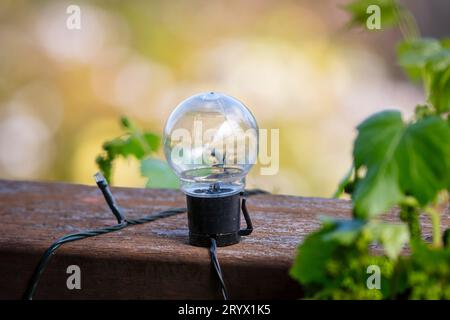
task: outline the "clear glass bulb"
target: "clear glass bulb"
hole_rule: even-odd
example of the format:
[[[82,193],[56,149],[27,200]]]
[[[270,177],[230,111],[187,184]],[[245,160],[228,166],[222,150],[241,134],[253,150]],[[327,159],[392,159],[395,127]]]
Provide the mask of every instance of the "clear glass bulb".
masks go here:
[[[237,193],[243,190],[245,177],[257,159],[258,149],[258,127],[255,119],[251,112],[238,100],[224,94],[211,92],[195,95],[181,102],[171,114],[168,119],[164,129],[164,152],[169,164],[181,181],[181,189],[188,195],[203,197],[225,196]]]

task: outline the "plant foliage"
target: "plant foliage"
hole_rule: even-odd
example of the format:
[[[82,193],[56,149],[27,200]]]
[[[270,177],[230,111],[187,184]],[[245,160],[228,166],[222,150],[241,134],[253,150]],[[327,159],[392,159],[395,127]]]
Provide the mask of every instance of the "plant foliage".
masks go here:
[[[147,187],[158,188],[174,188],[178,187],[178,180],[169,167],[167,163],[151,157],[159,150],[161,138],[156,134],[149,132],[143,132],[136,127],[128,118],[122,117],[120,121],[122,129],[126,132],[122,135],[106,142],[102,145],[103,152],[96,157],[96,162],[100,170],[109,182],[111,181],[112,175],[113,164],[116,159],[120,157],[133,157],[141,161],[141,174],[148,178]]]
[[[306,297],[340,299],[383,299],[400,298],[423,299],[450,299],[450,229],[441,237],[440,216],[447,210],[450,188],[450,83],[450,40],[420,38],[411,14],[394,0],[356,0],[345,7],[352,16],[351,23],[364,25],[367,18],[366,8],[370,4],[378,4],[385,17],[384,26],[399,26],[405,38],[397,47],[398,63],[412,80],[423,85],[426,101],[416,107],[414,117],[405,121],[399,111],[388,110],[371,115],[357,127],[358,133],[353,149],[353,166],[339,185],[336,196],[346,192],[351,195],[353,207],[353,218],[349,220],[325,220],[321,228],[308,236],[298,249],[298,254],[289,274],[306,288]],[[366,282],[368,278],[367,269],[371,265],[379,266],[381,273],[381,290],[369,289]],[[432,223],[433,231],[431,244],[424,239],[419,220],[420,213],[428,214]],[[398,205],[401,224],[379,222],[378,215],[384,213]],[[410,255],[400,255],[404,247],[409,247]],[[372,249],[375,243],[378,249]]]

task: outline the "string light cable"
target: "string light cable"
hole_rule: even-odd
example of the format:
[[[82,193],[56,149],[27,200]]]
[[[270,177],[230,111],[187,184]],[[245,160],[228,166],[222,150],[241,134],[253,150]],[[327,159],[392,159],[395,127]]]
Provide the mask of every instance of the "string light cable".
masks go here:
[[[83,231],[76,233],[66,235],[58,239],[45,251],[37,265],[30,279],[25,293],[23,299],[28,300],[32,300],[38,286],[40,279],[52,257],[63,244],[117,231],[121,230],[130,226],[142,224],[177,215],[186,212],[187,208],[173,208],[148,215],[138,219],[126,219],[112,194],[108,184],[104,176],[100,173],[96,173],[94,177],[97,185],[101,191],[107,204],[111,211],[117,219],[117,224],[111,226]],[[217,256],[217,247],[215,239],[211,238],[210,256],[212,265],[219,283],[223,298],[228,300],[228,295],[223,276]],[[262,190],[257,189],[245,191],[245,195],[248,196],[259,194],[268,193]]]

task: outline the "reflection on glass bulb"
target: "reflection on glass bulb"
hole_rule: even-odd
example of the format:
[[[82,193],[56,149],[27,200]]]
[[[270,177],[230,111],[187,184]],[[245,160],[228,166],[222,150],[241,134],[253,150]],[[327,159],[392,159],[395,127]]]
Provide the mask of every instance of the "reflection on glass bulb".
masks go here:
[[[255,119],[251,113],[241,102],[227,95],[211,92],[194,95],[182,102],[170,115],[164,130],[164,151],[168,162],[181,181],[183,191],[191,195],[207,197],[212,196],[223,196],[238,193],[244,188],[244,178],[256,161],[258,150],[258,127]]]

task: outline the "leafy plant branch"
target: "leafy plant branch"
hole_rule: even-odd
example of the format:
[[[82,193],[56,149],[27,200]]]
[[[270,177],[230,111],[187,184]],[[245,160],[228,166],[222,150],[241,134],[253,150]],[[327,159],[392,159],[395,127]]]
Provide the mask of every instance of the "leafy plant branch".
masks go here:
[[[133,157],[141,162],[141,166],[140,171],[143,176],[148,178],[147,187],[160,188],[174,188],[178,187],[178,180],[168,166],[166,162],[157,159],[153,157],[160,147],[160,136],[148,131],[142,131],[132,122],[127,117],[121,117],[120,122],[121,126],[125,133],[111,140],[105,142],[102,147],[103,150],[101,154],[97,156],[96,161],[97,165],[107,180],[111,182],[114,162],[120,157],[126,158]]]
[[[374,3],[381,8],[383,26],[398,26],[404,38],[397,47],[398,62],[412,81],[422,83],[427,101],[415,107],[414,116],[407,121],[403,120],[401,113],[394,110],[386,110],[370,116],[357,127],[358,134],[353,147],[353,165],[338,186],[335,197],[347,193],[351,196],[353,207],[353,220],[325,222],[320,230],[310,235],[299,248],[297,257],[290,274],[307,288],[308,296],[327,298],[450,298],[450,267],[449,228],[441,238],[441,216],[448,206],[450,184],[450,40],[421,38],[415,20],[410,12],[395,0],[357,0],[348,4],[345,9],[352,15],[351,24],[365,25],[367,17],[366,8]],[[384,289],[376,296],[367,288],[364,279],[364,271],[369,261],[375,262],[382,267]],[[429,215],[432,226],[432,245],[428,244],[423,238],[419,217],[422,211]],[[395,207],[399,207],[399,218],[407,225],[377,222],[378,216]],[[398,257],[404,245],[408,245],[412,253],[410,257]],[[382,255],[368,247],[372,244],[379,244],[383,248]],[[311,278],[312,271],[317,277]]]

